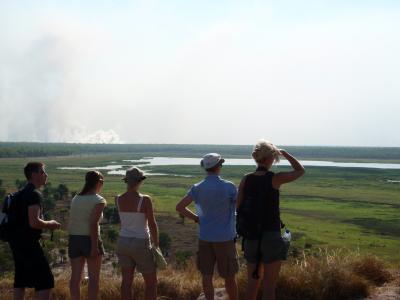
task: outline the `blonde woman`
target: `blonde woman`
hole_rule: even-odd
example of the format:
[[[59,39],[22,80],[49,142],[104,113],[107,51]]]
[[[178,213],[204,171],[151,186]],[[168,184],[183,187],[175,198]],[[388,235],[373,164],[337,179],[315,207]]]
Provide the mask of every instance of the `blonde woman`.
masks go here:
[[[159,247],[158,230],[154,215],[152,201],[150,197],[146,195],[142,195],[139,190],[143,182],[146,177],[142,171],[136,167],[132,167],[126,171],[126,175],[123,179],[127,185],[127,191],[116,198],[116,205],[120,214],[121,226],[117,248],[117,254],[122,271],[121,298],[124,300],[133,300],[132,289],[135,269],[142,274],[145,282],[145,300],[156,300],[157,294],[157,286],[156,267],[154,257],[151,250],[151,246],[150,237],[154,247]]]
[[[260,140],[254,147],[252,156],[257,164],[257,169],[252,173],[246,175],[240,183],[237,202],[238,212],[240,211],[242,202],[259,201],[261,204],[258,209],[262,215],[262,230],[259,238],[255,239],[244,239],[244,254],[247,264],[248,281],[245,300],[255,300],[257,297],[257,292],[260,284],[263,283],[263,300],[275,300],[275,291],[281,265],[281,261],[286,259],[287,251],[287,246],[281,236],[281,226],[279,202],[279,188],[284,184],[294,181],[304,174],[304,167],[292,156],[284,150],[278,148],[273,144],[265,140]],[[286,172],[272,173],[270,169],[274,163],[279,162],[280,156],[288,160],[293,170]],[[259,278],[254,274],[258,272]]]
[[[106,200],[99,194],[102,189],[104,181],[103,175],[97,171],[88,171],[85,177],[85,184],[81,192],[73,198],[71,204],[68,230],[69,236],[68,253],[71,263],[71,269],[70,292],[72,300],[80,300],[80,285],[85,262],[87,262],[89,279],[88,290],[88,300],[94,300],[98,299],[100,269],[101,267],[102,255],[104,255],[104,250],[102,242],[100,238],[100,230],[99,223],[104,209],[106,205]]]

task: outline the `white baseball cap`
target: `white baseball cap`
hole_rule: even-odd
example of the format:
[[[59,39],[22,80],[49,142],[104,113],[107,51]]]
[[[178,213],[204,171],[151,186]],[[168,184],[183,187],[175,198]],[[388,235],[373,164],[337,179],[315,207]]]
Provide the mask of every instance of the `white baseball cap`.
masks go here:
[[[221,156],[220,154],[216,153],[209,153],[205,155],[201,161],[201,167],[202,167],[207,170],[208,169],[212,168],[218,164],[221,164],[225,162],[225,161]]]

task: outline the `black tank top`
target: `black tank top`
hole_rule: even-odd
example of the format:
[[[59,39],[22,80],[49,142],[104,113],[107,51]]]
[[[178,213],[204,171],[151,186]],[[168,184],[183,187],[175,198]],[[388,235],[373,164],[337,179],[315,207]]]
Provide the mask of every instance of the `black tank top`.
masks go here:
[[[263,231],[280,231],[281,227],[280,213],[279,202],[279,190],[273,188],[272,184],[272,180],[274,173],[262,168],[258,168],[257,171],[266,171],[265,175],[256,175],[253,173],[246,175],[246,178],[244,190],[245,195],[248,195],[257,198],[262,195],[265,200],[263,207]]]

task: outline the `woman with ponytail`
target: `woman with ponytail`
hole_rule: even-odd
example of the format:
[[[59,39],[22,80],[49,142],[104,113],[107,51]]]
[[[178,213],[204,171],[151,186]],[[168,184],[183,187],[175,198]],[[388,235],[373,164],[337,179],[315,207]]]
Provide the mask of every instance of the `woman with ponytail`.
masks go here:
[[[88,289],[88,299],[93,300],[97,299],[99,288],[99,279],[102,255],[104,255],[104,250],[102,242],[100,238],[100,230],[99,223],[104,209],[106,205],[106,200],[99,194],[103,186],[104,179],[102,174],[97,171],[90,171],[86,173],[85,184],[81,192],[72,199],[70,213],[68,230],[69,236],[68,253],[71,263],[71,273],[70,288],[71,300],[76,300],[80,299],[80,284],[85,263],[87,263],[89,280]]]

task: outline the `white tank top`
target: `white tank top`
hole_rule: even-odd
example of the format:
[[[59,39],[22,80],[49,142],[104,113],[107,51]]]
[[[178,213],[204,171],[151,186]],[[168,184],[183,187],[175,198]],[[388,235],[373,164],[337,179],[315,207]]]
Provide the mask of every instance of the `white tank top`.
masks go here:
[[[116,203],[118,210],[120,218],[121,223],[121,227],[119,235],[122,237],[149,238],[150,236],[149,230],[148,223],[145,213],[140,212],[143,200],[143,196],[140,196],[139,202],[137,208],[137,212],[121,212],[118,205],[119,197],[117,198]]]

